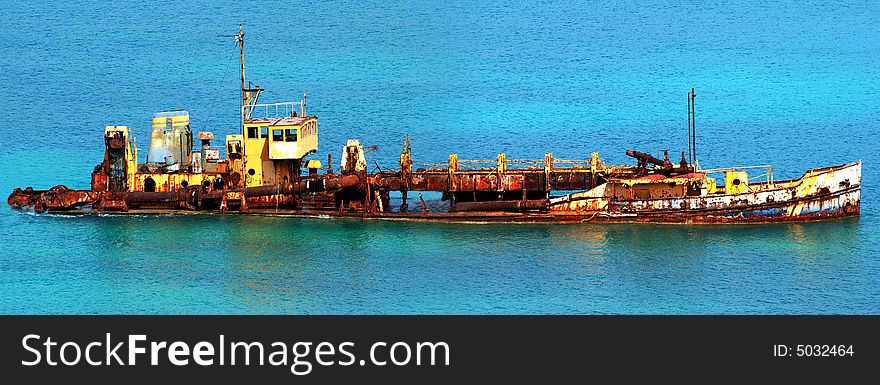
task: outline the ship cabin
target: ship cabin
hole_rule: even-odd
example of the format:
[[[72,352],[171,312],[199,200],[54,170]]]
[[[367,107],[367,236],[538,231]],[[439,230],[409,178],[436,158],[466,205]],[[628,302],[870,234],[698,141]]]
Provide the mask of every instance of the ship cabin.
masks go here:
[[[620,200],[642,200],[714,195],[736,195],[771,190],[780,186],[779,182],[774,182],[772,176],[772,166],[749,166],[744,168],[764,169],[765,172],[751,179],[766,177],[768,181],[761,183],[750,183],[750,178],[748,172],[740,168],[716,169],[671,176],[666,176],[662,174],[651,174],[640,176],[624,178],[611,178],[609,182],[608,191],[613,198]],[[719,186],[715,178],[710,175],[721,174],[724,184]]]
[[[716,192],[715,180],[707,177],[705,173],[695,172],[680,175],[670,176],[655,174],[624,178],[611,178],[608,182],[608,191],[614,200],[645,200],[671,198],[681,198],[691,196],[707,195]]]
[[[240,164],[244,178],[244,187],[251,187],[284,183],[295,180],[299,176],[303,158],[317,150],[317,116],[298,116],[293,112],[290,116],[250,118],[244,120],[243,126],[244,136],[233,135],[227,136],[227,153],[231,160],[239,156],[242,160]]]
[[[188,111],[181,110],[158,112],[153,115],[150,146],[146,164],[137,164],[137,149],[129,127],[109,125],[105,130],[105,161],[99,166],[106,171],[93,173],[92,188],[96,191],[173,192],[192,186],[201,186],[206,190],[263,186],[292,182],[298,179],[303,165],[303,158],[317,150],[317,117],[305,115],[304,102],[264,105],[249,105],[248,118],[243,120],[242,134],[226,135],[226,158],[220,158],[220,151],[209,144],[215,137],[211,132],[199,132],[194,136],[190,126]],[[253,117],[252,112],[256,109],[269,106],[287,109],[278,116]],[[200,149],[193,151],[194,139],[201,142]]]

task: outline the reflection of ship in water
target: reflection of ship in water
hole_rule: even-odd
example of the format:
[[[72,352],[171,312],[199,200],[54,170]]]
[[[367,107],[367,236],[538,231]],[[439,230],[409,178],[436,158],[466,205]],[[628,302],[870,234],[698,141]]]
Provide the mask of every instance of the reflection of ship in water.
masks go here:
[[[326,166],[316,159],[305,160],[318,150],[317,117],[308,114],[305,95],[300,101],[265,104],[257,103],[263,89],[246,82],[244,68],[244,34],[240,29],[237,39],[240,49],[241,79],[241,131],[225,136],[226,159],[211,144],[215,134],[205,131],[193,134],[186,110],[154,113],[147,162],[138,164],[138,148],[128,126],[108,126],[104,130],[105,155],[92,174],[91,190],[72,190],[60,185],[47,190],[15,189],[7,200],[12,207],[46,211],[92,210],[109,212],[230,211],[257,213],[280,213],[297,216],[343,216],[364,218],[488,222],[653,222],[720,223],[798,221],[860,215],[861,162],[809,170],[799,179],[774,181],[772,166],[759,166],[701,169],[697,161],[693,89],[689,94],[688,151],[674,164],[666,151],[658,157],[633,150],[626,153],[637,160],[637,165],[606,165],[595,152],[583,160],[558,159],[548,152],[541,160],[508,159],[504,152],[495,159],[469,160],[452,153],[446,162],[415,168],[409,136],[404,141],[398,169],[368,172],[367,152],[371,147],[350,139],[343,147],[337,171],[329,154]],[[422,194],[439,193],[442,203],[426,201]],[[193,152],[194,138],[202,144],[199,150]]]

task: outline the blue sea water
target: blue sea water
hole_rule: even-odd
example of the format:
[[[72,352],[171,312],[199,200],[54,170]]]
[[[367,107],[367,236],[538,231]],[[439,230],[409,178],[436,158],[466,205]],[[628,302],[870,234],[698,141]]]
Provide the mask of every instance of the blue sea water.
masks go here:
[[[92,2],[6,2],[0,15],[0,90],[7,100],[0,132],[0,192],[26,186],[88,188],[91,169],[101,161],[103,125],[131,125],[145,155],[151,113],[167,109],[188,108],[195,129],[222,135],[237,132],[237,51],[231,36],[245,23],[248,79],[267,89],[263,101],[294,99],[307,92],[310,112],[319,115],[321,160],[331,151],[337,160],[345,139],[357,138],[380,149],[367,155],[384,167],[395,168],[402,137],[411,133],[415,163],[443,162],[451,152],[463,158],[491,159],[503,151],[511,158],[542,158],[546,151],[559,158],[584,159],[594,150],[610,164],[633,163],[623,152],[686,149],[686,93],[695,87],[701,167],[773,163],[776,178],[797,178],[806,169],[863,159],[862,215],[859,219],[774,225],[466,225],[220,215],[108,216],[39,215],[0,208],[0,313],[233,313],[338,314],[749,313],[880,313],[880,269],[877,132],[880,120],[880,3],[869,1],[511,1],[336,1],[195,3],[173,0],[156,3],[119,0]]]

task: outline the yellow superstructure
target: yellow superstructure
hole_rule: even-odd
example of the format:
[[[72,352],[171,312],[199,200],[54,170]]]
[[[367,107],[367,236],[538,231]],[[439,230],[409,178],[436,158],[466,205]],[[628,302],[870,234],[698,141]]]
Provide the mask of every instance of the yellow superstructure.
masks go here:
[[[190,128],[189,113],[184,110],[175,110],[154,113],[152,120],[150,142],[147,163],[161,164],[182,166],[190,164],[192,156],[192,132]]]
[[[137,173],[135,176],[135,183],[132,187],[132,191],[159,192],[169,192],[178,191],[189,186],[199,186],[206,182],[210,183],[209,188],[215,185],[214,183],[222,183],[222,178],[217,175],[196,173],[173,173],[169,174],[157,173]],[[222,188],[222,184],[216,187],[216,189]]]
[[[281,183],[294,180],[299,174],[303,158],[317,150],[317,118],[313,116],[298,117],[293,116],[278,118],[267,118],[249,119],[244,122],[243,157],[242,169],[244,173],[245,187],[251,187]]]
[[[106,147],[104,163],[108,169],[106,170],[107,180],[92,181],[93,185],[97,182],[105,191],[128,191],[136,182],[135,176],[137,169],[137,151],[136,147],[131,145],[132,138],[131,131],[128,126],[106,126],[104,131],[105,147]]]
[[[95,191],[177,192],[200,185],[202,189],[188,189],[202,192],[272,185],[298,181],[303,163],[303,158],[317,150],[317,117],[306,114],[305,94],[301,101],[266,104],[256,104],[262,88],[250,87],[245,82],[244,69],[243,32],[241,28],[236,39],[240,46],[242,94],[240,134],[226,135],[226,158],[219,158],[219,150],[209,147],[215,135],[208,131],[199,132],[197,139],[201,142],[201,151],[194,152],[193,133],[188,112],[184,110],[154,112],[151,122],[149,152],[145,163],[138,164],[137,150],[129,128],[125,126],[109,126],[105,129],[106,151],[103,173],[95,171],[92,184]]]
[[[738,194],[748,192],[749,179],[747,172],[739,170],[731,170],[725,172],[725,193],[730,194]]]

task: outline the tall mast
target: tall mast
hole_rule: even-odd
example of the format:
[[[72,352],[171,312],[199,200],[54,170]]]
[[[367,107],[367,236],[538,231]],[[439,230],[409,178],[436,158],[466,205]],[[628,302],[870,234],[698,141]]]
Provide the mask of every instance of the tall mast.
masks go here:
[[[691,117],[691,103],[692,101],[690,92],[689,91],[687,102],[687,130],[688,130],[687,134],[688,162],[693,165],[692,135]]]
[[[697,167],[696,133],[695,128],[695,89],[693,88],[688,94],[688,159],[691,165],[693,165],[696,171]]]
[[[240,64],[241,96],[241,114],[242,124],[251,116],[253,105],[255,105],[258,99],[260,94],[263,90],[258,86],[250,88],[247,82],[246,83],[244,57],[244,35],[241,23],[239,32],[235,37],[237,43],[240,49]]]
[[[236,37],[236,42],[238,43],[240,50],[240,67],[241,89],[241,97],[242,117],[244,120],[244,108],[247,104],[247,95],[245,74],[244,53],[244,38],[243,27],[240,23],[240,29],[238,34]]]
[[[691,147],[693,155],[692,162],[695,172],[698,166],[697,153],[696,137],[695,120],[695,97],[696,95],[693,87],[689,95],[690,105],[690,115]]]

